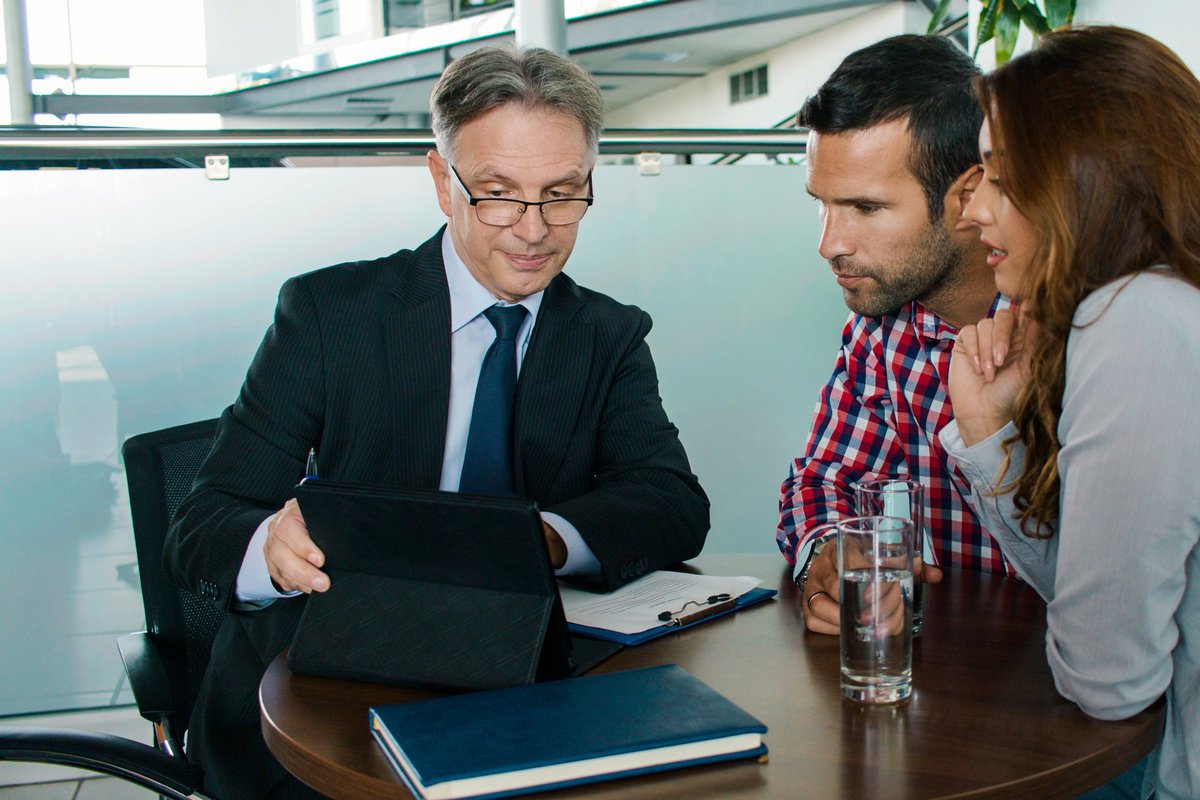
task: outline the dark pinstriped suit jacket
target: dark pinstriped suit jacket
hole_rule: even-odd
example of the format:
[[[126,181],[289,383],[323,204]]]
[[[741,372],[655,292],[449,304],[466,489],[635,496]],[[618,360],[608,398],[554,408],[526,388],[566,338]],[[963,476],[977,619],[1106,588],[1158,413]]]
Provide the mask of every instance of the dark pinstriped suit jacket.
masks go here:
[[[450,308],[439,233],[415,251],[403,251],[375,261],[344,264],[292,278],[281,289],[275,319],[255,357],[237,401],[223,413],[215,446],[169,532],[164,559],[174,580],[227,609],[247,544],[257,526],[292,496],[310,447],[317,448],[322,479],[436,490],[440,480],[450,387]],[[655,369],[645,339],[652,323],[643,311],[580,287],[562,274],[547,287],[520,374],[515,411],[515,473],[519,492],[574,523],[602,565],[599,587],[609,591],[653,569],[693,557],[701,550],[708,527],[708,504],[658,396]],[[261,772],[252,768],[247,735],[261,748],[255,695],[263,670],[290,639],[304,599],[282,600],[261,611],[230,613],[221,629],[190,731],[189,750],[214,777],[207,787],[222,797],[238,797],[247,782],[262,796]]]

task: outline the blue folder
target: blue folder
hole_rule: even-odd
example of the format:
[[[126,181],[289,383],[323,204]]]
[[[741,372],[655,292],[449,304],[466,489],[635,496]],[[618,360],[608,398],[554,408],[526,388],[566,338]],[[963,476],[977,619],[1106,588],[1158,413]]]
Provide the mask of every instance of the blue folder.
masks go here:
[[[568,622],[568,630],[575,635],[615,642],[628,646],[638,645],[709,621],[772,598],[777,594],[777,590],[758,587],[736,598],[734,605],[716,613],[709,614],[693,622],[683,624],[665,623],[637,633],[629,634],[602,628],[591,627]]]

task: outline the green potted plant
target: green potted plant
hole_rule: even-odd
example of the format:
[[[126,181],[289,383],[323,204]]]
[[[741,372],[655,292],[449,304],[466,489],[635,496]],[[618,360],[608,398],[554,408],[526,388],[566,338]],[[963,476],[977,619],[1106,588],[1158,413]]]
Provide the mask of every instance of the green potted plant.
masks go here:
[[[991,40],[995,39],[995,60],[997,65],[1007,62],[1012,56],[1022,23],[1036,38],[1052,30],[1071,24],[1075,13],[1077,0],[1041,0],[1040,6],[1036,0],[979,0],[982,6],[978,24],[973,57],[977,57],[980,46]],[[931,34],[939,29],[948,11],[951,0],[939,0],[927,29]]]

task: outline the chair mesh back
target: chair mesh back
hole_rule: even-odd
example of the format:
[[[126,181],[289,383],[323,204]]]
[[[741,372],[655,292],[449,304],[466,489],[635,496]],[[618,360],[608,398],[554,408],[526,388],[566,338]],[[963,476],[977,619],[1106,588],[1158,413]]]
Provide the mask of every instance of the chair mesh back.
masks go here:
[[[167,575],[162,559],[167,531],[178,508],[191,489],[195,477],[208,454],[216,434],[217,420],[213,419],[138,435],[127,440],[123,448],[129,491],[130,504],[148,634],[165,659],[175,708],[172,721],[178,736],[184,731],[206,670],[213,641],[224,614],[194,593],[176,586]]]
[[[202,678],[206,670],[214,638],[224,614],[202,598],[187,589],[177,588],[177,595],[182,611],[186,636],[188,707],[194,705]],[[172,521],[180,504],[190,491],[195,477],[208,454],[213,440],[212,435],[199,439],[187,440],[163,445],[160,449],[162,469],[162,483],[167,521]]]

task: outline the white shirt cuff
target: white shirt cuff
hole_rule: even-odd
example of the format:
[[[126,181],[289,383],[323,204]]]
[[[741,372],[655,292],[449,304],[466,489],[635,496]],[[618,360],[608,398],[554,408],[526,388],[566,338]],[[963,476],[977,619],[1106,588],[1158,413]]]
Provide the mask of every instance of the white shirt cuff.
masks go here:
[[[554,572],[558,576],[586,575],[591,576],[599,575],[601,570],[598,559],[584,541],[578,530],[569,522],[559,515],[549,512],[541,512],[541,518],[557,532],[566,546],[567,557],[563,566]]]
[[[813,549],[818,540],[837,536],[836,520],[831,520],[815,527],[796,551],[793,572],[793,581],[798,582],[813,556]]]
[[[269,524],[275,515],[270,515],[260,524],[249,543],[235,585],[235,595],[239,609],[246,610],[264,607],[278,599],[299,595],[299,590],[281,594],[276,591],[272,583],[263,549],[268,533]]]

